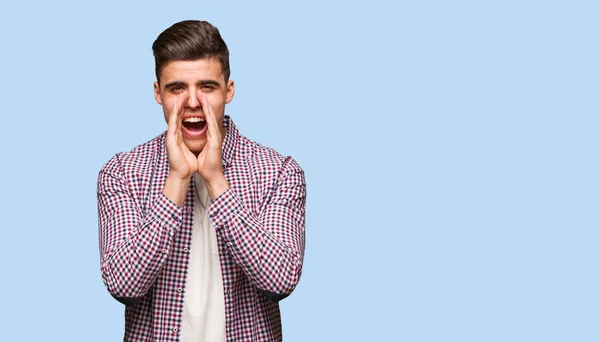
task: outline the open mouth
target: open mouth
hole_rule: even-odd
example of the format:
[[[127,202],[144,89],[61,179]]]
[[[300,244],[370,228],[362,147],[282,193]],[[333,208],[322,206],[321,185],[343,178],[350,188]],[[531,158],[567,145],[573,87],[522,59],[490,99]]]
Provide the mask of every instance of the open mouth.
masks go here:
[[[206,122],[203,118],[197,117],[190,117],[183,120],[182,125],[184,128],[191,132],[198,132],[202,131],[205,127],[206,126]]]

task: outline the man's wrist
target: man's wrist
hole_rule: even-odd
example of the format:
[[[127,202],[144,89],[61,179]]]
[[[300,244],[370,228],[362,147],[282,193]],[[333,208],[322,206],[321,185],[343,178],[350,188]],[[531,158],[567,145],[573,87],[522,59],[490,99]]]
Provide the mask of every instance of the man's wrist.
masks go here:
[[[163,188],[163,194],[170,200],[175,203],[178,207],[182,206],[185,200],[189,186],[190,178],[186,179],[182,179],[171,175],[168,175]]]
[[[217,197],[218,197],[229,189],[229,184],[227,180],[224,175],[214,180],[209,182],[205,180],[205,184],[210,197],[213,202]]]

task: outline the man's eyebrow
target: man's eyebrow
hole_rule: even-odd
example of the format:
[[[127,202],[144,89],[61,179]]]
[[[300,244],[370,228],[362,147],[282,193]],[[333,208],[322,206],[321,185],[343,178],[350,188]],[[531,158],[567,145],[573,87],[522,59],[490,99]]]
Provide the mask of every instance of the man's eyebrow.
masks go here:
[[[209,85],[220,86],[220,83],[218,81],[209,79],[210,80],[202,80],[197,83],[200,85]]]
[[[166,83],[164,87],[167,88],[173,87],[175,86],[184,88],[186,86],[184,82],[178,81],[174,81],[172,82]]]

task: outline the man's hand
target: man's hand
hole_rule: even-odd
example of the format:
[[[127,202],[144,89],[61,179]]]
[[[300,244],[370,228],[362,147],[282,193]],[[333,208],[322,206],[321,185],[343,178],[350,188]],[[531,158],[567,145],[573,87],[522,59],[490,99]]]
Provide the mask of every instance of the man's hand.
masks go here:
[[[197,158],[198,166],[198,171],[202,176],[205,182],[206,187],[210,197],[213,200],[226,191],[230,187],[224,175],[222,168],[222,151],[223,137],[222,130],[217,120],[214,112],[208,101],[206,96],[203,92],[198,91],[197,95],[202,105],[208,127],[207,132],[207,140],[205,146]]]
[[[183,205],[191,177],[194,173],[198,171],[198,162],[195,156],[185,144],[183,140],[182,125],[182,119],[183,113],[187,99],[187,93],[181,93],[177,99],[169,116],[166,138],[166,145],[169,167],[169,174],[166,180],[163,192],[169,199],[179,206]]]

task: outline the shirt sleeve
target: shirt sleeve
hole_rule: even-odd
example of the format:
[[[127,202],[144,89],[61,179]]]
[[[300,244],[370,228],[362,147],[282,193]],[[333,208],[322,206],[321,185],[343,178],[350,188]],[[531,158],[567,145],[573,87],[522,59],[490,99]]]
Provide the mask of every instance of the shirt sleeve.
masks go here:
[[[226,244],[234,260],[242,269],[251,282],[270,298],[276,300],[284,298],[294,290],[301,276],[305,242],[305,213],[306,189],[304,173],[294,160],[288,157],[283,164],[281,172],[268,202],[260,213],[254,213],[247,209],[234,190],[229,189],[213,201],[209,207],[209,219],[219,234],[223,235]]]
[[[182,223],[182,210],[162,193],[154,200],[146,214],[142,213],[139,204],[139,199],[134,198],[131,192],[131,186],[125,176],[117,155],[106,164],[99,173],[97,193],[99,214],[99,236],[102,279],[110,294],[121,302],[127,304],[133,304],[151,288],[167,258],[171,244],[173,236]]]

